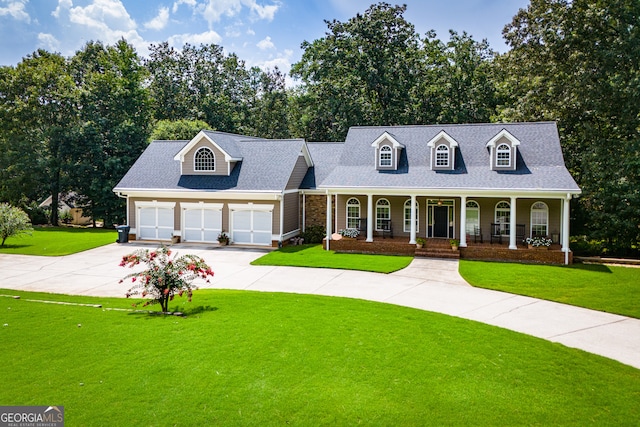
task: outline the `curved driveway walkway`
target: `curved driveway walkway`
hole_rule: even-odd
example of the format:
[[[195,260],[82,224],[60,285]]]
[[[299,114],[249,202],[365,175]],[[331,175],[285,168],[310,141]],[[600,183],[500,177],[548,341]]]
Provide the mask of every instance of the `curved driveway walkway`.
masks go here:
[[[310,268],[251,266],[249,262],[263,255],[265,251],[230,247],[205,248],[201,246],[176,245],[173,249],[182,254],[191,253],[203,257],[213,268],[216,277],[206,286],[211,288],[300,293],[356,298],[388,303],[441,313],[477,321],[524,333],[611,358],[640,369],[640,320],[517,295],[471,287],[458,275],[458,262],[449,260],[415,259],[407,268],[389,275],[354,271]],[[42,257],[15,255],[0,255],[0,288],[98,296],[124,296],[127,286],[117,282],[129,271],[117,266],[122,256],[138,248],[153,246],[130,243],[122,245],[114,244],[77,254],[61,257]]]

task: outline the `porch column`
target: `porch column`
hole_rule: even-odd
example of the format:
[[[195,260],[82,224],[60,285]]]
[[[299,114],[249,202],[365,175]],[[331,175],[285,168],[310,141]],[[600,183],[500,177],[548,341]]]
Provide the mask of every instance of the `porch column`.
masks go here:
[[[569,243],[570,238],[569,237],[570,207],[570,203],[571,195],[567,194],[566,198],[563,199],[563,207],[562,212],[563,216],[562,221],[562,250],[565,254],[565,264],[569,264],[569,254],[570,250]]]
[[[373,223],[374,225],[373,216],[373,195],[368,193],[367,198],[367,235],[366,242],[373,242]]]
[[[327,196],[326,219],[326,250],[330,250],[330,243],[332,231],[332,211],[331,207],[332,203],[332,197],[330,193],[331,192],[327,192]]]
[[[467,247],[466,236],[466,196],[461,196],[460,217],[460,239],[459,247]]]
[[[512,196],[510,200],[510,232],[509,249],[515,250],[517,249],[516,236],[516,204],[517,198]]]
[[[416,242],[416,211],[415,207],[416,203],[416,195],[411,195],[411,199],[410,204],[411,204],[410,223],[410,244],[415,244]]]

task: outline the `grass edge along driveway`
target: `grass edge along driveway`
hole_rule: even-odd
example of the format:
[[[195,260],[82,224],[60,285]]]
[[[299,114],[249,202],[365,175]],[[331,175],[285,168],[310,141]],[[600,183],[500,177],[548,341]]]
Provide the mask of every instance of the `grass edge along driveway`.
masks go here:
[[[109,244],[115,242],[118,236],[117,231],[112,229],[96,228],[52,227],[40,227],[36,226],[31,236],[25,235],[10,237],[6,240],[5,246],[0,248],[0,254],[14,254],[48,256],[61,256],[73,254]]]
[[[22,299],[0,298],[0,331],[4,349],[0,355],[4,383],[12,386],[0,389],[0,401],[7,405],[63,404],[69,425],[131,425],[187,425],[362,424],[390,425],[635,425],[640,419],[640,370],[602,357],[515,332],[459,318],[393,305],[346,298],[244,291],[199,290],[191,304],[176,298],[169,307],[189,314],[184,318],[105,310],[109,307],[127,307],[131,300],[55,295],[72,302],[102,304],[102,308],[44,304],[28,300],[55,296],[14,291],[1,292],[22,295]]]

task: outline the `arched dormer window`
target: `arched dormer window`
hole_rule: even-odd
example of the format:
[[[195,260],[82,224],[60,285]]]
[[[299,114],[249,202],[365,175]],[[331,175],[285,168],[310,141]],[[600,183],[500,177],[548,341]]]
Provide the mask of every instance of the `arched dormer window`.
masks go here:
[[[449,165],[449,147],[444,144],[440,144],[436,149],[436,167],[448,167]]]
[[[497,147],[496,154],[496,159],[497,163],[496,163],[498,167],[511,167],[511,151],[510,147],[506,144],[501,144]]]
[[[346,207],[346,218],[347,228],[359,228],[360,212],[360,203],[358,199],[354,198],[350,198],[347,202]]]
[[[392,166],[392,151],[391,147],[387,145],[384,145],[380,148],[379,153],[379,166],[382,167],[388,167]]]
[[[194,171],[215,171],[215,157],[214,153],[208,147],[203,147],[198,149],[194,157]]]

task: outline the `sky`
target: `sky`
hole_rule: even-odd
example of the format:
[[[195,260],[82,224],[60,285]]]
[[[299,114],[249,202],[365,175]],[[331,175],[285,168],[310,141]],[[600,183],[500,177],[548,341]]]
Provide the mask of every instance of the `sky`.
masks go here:
[[[40,48],[70,57],[89,41],[99,40],[110,46],[123,37],[134,46],[141,56],[147,57],[149,44],[167,41],[179,50],[186,42],[194,45],[213,43],[222,46],[227,53],[235,53],[250,66],[258,66],[266,70],[278,66],[283,72],[289,72],[291,65],[299,61],[303,52],[300,46],[303,41],[312,41],[323,37],[327,30],[325,20],[345,21],[366,10],[375,0],[0,0],[0,65],[16,65],[22,58]],[[402,0],[395,2],[387,0],[390,4],[408,4],[404,18],[414,25],[420,36],[433,29],[441,40],[449,41],[449,28],[461,33],[465,31],[478,41],[486,38],[494,50],[504,53],[507,49],[501,34],[503,27],[508,24],[519,9],[527,7],[529,0]]]

